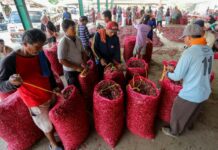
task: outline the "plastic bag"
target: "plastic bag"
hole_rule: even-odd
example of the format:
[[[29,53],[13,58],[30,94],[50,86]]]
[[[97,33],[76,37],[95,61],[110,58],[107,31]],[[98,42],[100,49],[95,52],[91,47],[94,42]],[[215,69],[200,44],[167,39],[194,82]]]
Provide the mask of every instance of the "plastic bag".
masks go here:
[[[96,130],[99,135],[103,138],[106,143],[112,147],[115,147],[122,134],[124,125],[124,102],[123,93],[121,88],[118,84],[111,80],[103,80],[95,86],[94,95],[94,99],[93,97],[94,103],[93,107],[94,113],[94,121]]]

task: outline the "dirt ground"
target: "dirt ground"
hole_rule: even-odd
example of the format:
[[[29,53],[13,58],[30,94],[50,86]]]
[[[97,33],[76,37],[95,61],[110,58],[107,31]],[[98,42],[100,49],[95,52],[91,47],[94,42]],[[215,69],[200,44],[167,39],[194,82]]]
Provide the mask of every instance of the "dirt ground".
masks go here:
[[[201,113],[197,121],[194,126],[194,129],[191,131],[184,132],[184,134],[177,138],[172,138],[164,135],[161,130],[162,123],[157,120],[156,134],[156,138],[153,140],[147,140],[134,135],[126,129],[121,138],[119,142],[115,148],[115,150],[217,150],[218,148],[218,108],[217,110],[218,104],[218,61],[214,62],[213,70],[216,74],[216,77],[212,85],[213,92],[209,100],[205,103]],[[149,78],[153,81],[158,85],[158,81],[161,75],[162,69],[162,60],[168,60],[173,59],[178,60],[180,56],[183,49],[184,44],[171,42],[159,35],[161,38],[161,40],[164,44],[164,46],[159,48],[154,48],[152,59],[152,61],[149,72]],[[112,149],[106,145],[106,143],[97,134],[93,129],[88,138],[82,146],[78,150],[107,150]],[[32,150],[48,150],[48,140],[44,138],[33,146]],[[0,150],[6,150],[6,143],[0,140]]]

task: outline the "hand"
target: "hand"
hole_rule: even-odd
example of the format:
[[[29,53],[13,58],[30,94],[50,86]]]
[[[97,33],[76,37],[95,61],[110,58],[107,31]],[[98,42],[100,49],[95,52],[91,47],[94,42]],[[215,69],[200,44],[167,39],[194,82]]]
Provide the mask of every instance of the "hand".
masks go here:
[[[53,91],[56,95],[60,95],[61,93],[61,91],[59,87],[58,87],[54,89],[53,90]]]
[[[102,58],[101,57],[100,62],[102,66],[106,66],[107,65],[106,61]]]
[[[84,67],[79,66],[77,67],[76,68],[77,73],[78,72],[82,72],[83,68]]]
[[[9,79],[9,83],[10,83],[15,86],[20,86],[23,82],[23,81],[20,75],[18,74],[14,74],[12,75],[11,75]]]
[[[170,72],[174,72],[175,68],[174,66],[168,65],[166,69],[166,70]]]
[[[124,64],[121,64],[117,65],[118,70],[123,71],[127,70],[126,69],[126,66]]]

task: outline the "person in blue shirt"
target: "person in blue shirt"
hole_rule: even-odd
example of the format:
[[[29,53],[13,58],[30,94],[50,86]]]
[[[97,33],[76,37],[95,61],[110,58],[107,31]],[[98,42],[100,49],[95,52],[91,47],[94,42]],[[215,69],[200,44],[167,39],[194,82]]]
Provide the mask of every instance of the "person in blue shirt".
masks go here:
[[[203,103],[209,98],[211,91],[210,80],[210,76],[212,67],[213,59],[213,52],[211,48],[207,44],[206,39],[202,36],[203,30],[199,25],[195,24],[189,24],[184,30],[183,35],[185,43],[188,47],[183,53],[175,69],[169,66],[167,68],[168,72],[165,75],[170,79],[176,81],[183,81],[182,88],[174,102],[173,107],[171,113],[170,128],[165,128],[167,127],[162,128],[163,133],[169,136],[173,136],[174,137],[180,135],[184,131],[186,127],[191,129],[195,120],[198,115]]]
[[[68,20],[72,20],[71,14],[69,13],[67,8],[65,6],[63,16],[63,20],[68,19]]]
[[[153,39],[153,28],[154,30],[157,26],[156,23],[156,19],[152,16],[151,15],[150,19],[147,24],[150,26],[151,26],[151,28],[150,32],[149,32],[147,37],[152,41]]]

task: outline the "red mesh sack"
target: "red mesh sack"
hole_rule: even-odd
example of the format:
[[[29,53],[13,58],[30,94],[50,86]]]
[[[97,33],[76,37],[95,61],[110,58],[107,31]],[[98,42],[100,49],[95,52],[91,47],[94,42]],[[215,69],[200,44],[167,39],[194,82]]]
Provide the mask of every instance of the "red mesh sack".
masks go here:
[[[127,126],[128,128],[132,133],[144,138],[148,139],[152,139],[155,137],[154,128],[154,123],[156,115],[158,103],[159,96],[159,92],[155,84],[151,81],[141,76],[134,76],[134,77],[129,83],[127,86]]]
[[[124,26],[126,27],[121,27],[119,28],[120,32],[119,31],[118,36],[120,41],[120,45],[123,49],[124,45],[124,43],[126,38],[124,37],[129,37],[130,36],[134,37],[135,40],[137,38],[135,37],[137,32],[137,30],[132,26]]]
[[[54,107],[53,107],[49,113],[49,116],[61,140],[64,146],[64,150],[74,150],[76,149],[84,142],[88,135],[89,131],[89,124],[87,115],[86,110],[85,102],[84,100],[79,93],[77,89],[73,86],[69,86],[63,90],[63,98],[62,96],[58,97],[58,101]]]
[[[60,64],[58,59],[57,56],[57,45],[56,43],[53,47],[49,48],[45,48],[44,51],[45,54],[51,64],[51,69],[52,67],[53,72],[55,72],[59,75],[63,75],[63,68],[61,64]]]
[[[133,56],[133,52],[136,40],[136,36],[126,36],[124,40],[124,52],[123,56],[125,61],[127,62],[127,60]]]
[[[5,92],[7,93],[1,92],[0,93],[0,101],[3,100],[16,91],[12,91],[10,92]]]
[[[43,136],[43,134],[34,123],[32,119],[28,109],[19,96],[20,95],[16,92],[6,98],[4,101],[0,102],[0,114],[1,112],[0,119],[0,136],[3,140],[7,142],[8,146],[8,150],[26,150],[30,148],[33,144]]]
[[[123,131],[124,123],[124,102],[123,93],[120,86],[118,84],[111,80],[103,80],[95,86],[93,101],[94,101],[93,107],[94,111],[94,119],[95,127],[97,132],[104,140],[107,144],[113,147],[115,147],[115,146],[120,138]]]
[[[83,70],[80,74],[78,78],[82,92],[83,95],[87,102],[87,106],[90,107],[92,106],[92,99],[94,90],[94,86],[95,86],[98,80],[98,78],[96,74],[96,69],[93,61],[91,60],[90,59],[87,63],[89,67]]]
[[[215,52],[214,55],[214,59],[218,59],[218,52]]]
[[[162,75],[162,79],[160,80],[161,86],[160,102],[159,107],[159,111],[158,115],[161,120],[167,123],[171,122],[170,121],[171,115],[171,110],[175,99],[178,95],[179,92],[182,88],[182,86],[180,82],[175,82],[167,78]],[[164,70],[163,73],[164,75],[165,68],[168,64],[169,65],[176,67],[177,62],[173,60],[174,61],[163,61],[164,66]]]
[[[148,44],[147,42],[146,49],[146,54],[144,58],[147,63],[150,63],[152,57],[153,45],[153,44],[149,42]]]
[[[116,68],[113,64],[110,64],[106,66],[104,70],[104,80],[112,80],[119,84],[123,89],[125,86],[125,80],[124,73]]]
[[[127,63],[127,78],[128,80],[133,79],[131,78],[135,75],[140,75],[146,77],[147,77],[148,68],[148,64],[142,59],[138,59],[138,58],[133,57],[129,59]]]

